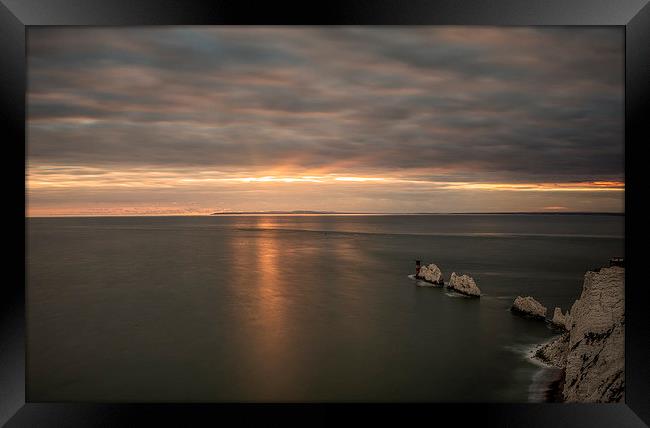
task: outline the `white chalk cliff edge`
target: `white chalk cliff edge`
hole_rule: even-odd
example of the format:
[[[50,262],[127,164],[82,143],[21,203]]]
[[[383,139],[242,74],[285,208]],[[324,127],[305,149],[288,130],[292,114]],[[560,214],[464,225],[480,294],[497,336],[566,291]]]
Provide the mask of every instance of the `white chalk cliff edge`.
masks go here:
[[[567,331],[560,336],[536,349],[533,357],[547,364],[563,369],[563,379],[559,385],[562,399],[567,402],[620,402],[624,400],[625,380],[624,371],[624,293],[625,271],[624,267],[612,266],[585,273],[581,296],[573,305],[570,311],[565,315],[556,309],[552,322],[558,325],[563,324]]]

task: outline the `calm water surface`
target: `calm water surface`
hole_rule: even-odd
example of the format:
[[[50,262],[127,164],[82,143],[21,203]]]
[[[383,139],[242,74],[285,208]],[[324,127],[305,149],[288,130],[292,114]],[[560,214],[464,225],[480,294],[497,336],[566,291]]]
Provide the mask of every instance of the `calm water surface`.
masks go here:
[[[437,215],[429,216],[246,216],[218,217],[35,218],[27,220],[28,396],[29,401],[480,401],[523,402],[536,399],[533,380],[541,370],[524,357],[523,350],[554,335],[545,325],[513,316],[508,309],[516,295],[533,295],[552,310],[556,305],[566,310],[580,293],[584,271],[605,264],[611,256],[623,255],[624,216],[490,215]],[[460,298],[442,289],[417,287],[409,276],[417,258],[440,265],[446,280],[453,271],[472,274],[485,295],[480,299]]]

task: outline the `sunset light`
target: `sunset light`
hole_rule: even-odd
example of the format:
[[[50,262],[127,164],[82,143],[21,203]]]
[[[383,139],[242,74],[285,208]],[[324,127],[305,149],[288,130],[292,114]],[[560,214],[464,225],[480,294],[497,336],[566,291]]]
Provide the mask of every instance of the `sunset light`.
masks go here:
[[[619,34],[597,29],[572,33],[571,43],[565,43],[565,29],[478,28],[469,35],[452,27],[400,29],[378,28],[345,28],[330,32],[314,29],[258,28],[253,32],[238,28],[182,28],[169,29],[34,29],[29,36],[27,148],[27,211],[29,216],[153,214],[208,214],[215,211],[313,210],[356,212],[430,212],[535,211],[555,206],[566,207],[565,211],[622,212],[625,186],[623,178],[622,63]],[[472,53],[451,56],[454,51]]]

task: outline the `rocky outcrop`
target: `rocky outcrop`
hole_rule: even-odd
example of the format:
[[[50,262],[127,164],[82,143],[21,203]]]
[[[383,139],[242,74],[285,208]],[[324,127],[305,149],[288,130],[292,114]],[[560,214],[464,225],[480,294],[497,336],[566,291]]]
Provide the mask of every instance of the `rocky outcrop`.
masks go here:
[[[468,296],[475,297],[481,297],[481,292],[473,278],[468,275],[459,275],[453,272],[447,287],[457,292]]]
[[[565,324],[568,332],[537,349],[534,356],[542,361],[564,369],[563,399],[568,402],[620,402],[624,400],[625,381],[624,372],[624,294],[625,268],[615,266],[585,273],[581,297],[574,303],[570,311],[570,316],[565,316]]]
[[[510,310],[515,314],[531,318],[545,320],[547,309],[539,302],[530,296],[525,297],[517,296]]]
[[[443,285],[443,276],[441,271],[436,264],[430,264],[429,265],[421,267],[419,273],[416,277],[418,279],[431,283],[435,285]]]
[[[557,329],[565,331],[569,329],[569,311],[567,311],[566,315],[562,313],[562,310],[557,306],[554,311],[553,316],[550,322],[553,327]]]
[[[566,364],[569,340],[569,334],[566,333],[544,344],[537,348],[534,355],[537,359],[549,365],[559,368],[565,368]]]
[[[618,402],[623,400],[625,383],[624,372],[624,292],[625,268],[615,266],[586,273],[580,298],[575,302],[571,309],[571,321],[569,347],[565,372],[565,386],[563,392],[565,400],[571,402]]]

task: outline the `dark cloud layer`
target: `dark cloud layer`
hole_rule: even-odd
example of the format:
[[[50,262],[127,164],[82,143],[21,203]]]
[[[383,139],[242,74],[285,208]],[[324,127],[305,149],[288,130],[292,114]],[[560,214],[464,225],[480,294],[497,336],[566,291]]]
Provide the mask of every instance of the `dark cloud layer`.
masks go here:
[[[327,193],[300,209],[397,210],[412,204],[419,211],[423,201],[450,201],[449,211],[493,206],[495,210],[507,210],[525,200],[530,208],[568,204],[577,209],[618,209],[622,202],[621,192],[584,192],[580,198],[564,195],[561,201],[548,192],[511,195],[497,203],[495,193],[446,188],[436,183],[578,183],[623,181],[623,31],[617,28],[413,27],[305,27],[297,28],[237,27],[134,27],[126,28],[30,28],[28,32],[28,178],[31,202],[49,207],[84,196],[86,204],[118,206],[145,199],[164,205],[215,201],[243,209],[260,209],[262,203],[274,209],[291,184],[271,191],[262,183],[233,186],[231,180],[241,177],[281,176],[285,177],[318,176],[388,177],[384,187],[347,183],[292,186],[305,202],[317,187]],[[348,201],[344,207],[318,205],[329,198]],[[293,200],[287,196],[283,202],[289,210]],[[252,205],[239,204],[249,196]]]
[[[415,28],[158,28],[118,29],[29,29],[29,160],[42,164],[192,167],[232,170],[280,164],[294,169],[333,168],[342,161],[346,168],[366,171],[419,170],[430,168],[432,176],[471,177],[481,180],[544,181],[571,181],[623,178],[623,32],[617,29],[419,27]]]

